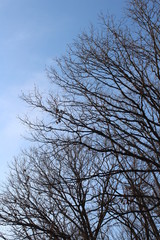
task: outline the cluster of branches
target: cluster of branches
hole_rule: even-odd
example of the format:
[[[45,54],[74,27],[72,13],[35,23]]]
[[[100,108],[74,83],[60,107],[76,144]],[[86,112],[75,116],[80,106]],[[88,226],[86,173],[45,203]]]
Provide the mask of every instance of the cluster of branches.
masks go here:
[[[51,67],[48,72],[53,87],[58,86],[62,93],[58,98],[50,91],[46,99],[37,89],[31,94],[22,96],[23,100],[34,108],[42,111],[44,118],[34,121],[26,117],[22,120],[30,129],[32,140],[39,144],[37,148],[24,152],[21,157],[16,159],[12,167],[11,175],[1,196],[0,213],[1,225],[10,226],[11,234],[11,239],[59,239],[74,240],[118,239],[152,240],[160,239],[160,142],[160,4],[158,0],[130,0],[128,7],[128,17],[131,28],[121,23],[117,24],[111,19],[101,16],[101,30],[91,29],[90,33],[82,33],[70,48],[65,56],[57,60],[58,69]]]

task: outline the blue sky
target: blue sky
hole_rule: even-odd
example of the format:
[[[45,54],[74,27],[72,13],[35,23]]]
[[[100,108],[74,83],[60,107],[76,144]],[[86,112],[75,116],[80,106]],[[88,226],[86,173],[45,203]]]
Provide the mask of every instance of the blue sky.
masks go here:
[[[65,53],[67,44],[71,43],[82,30],[87,30],[90,24],[96,25],[98,22],[98,15],[100,12],[113,14],[118,17],[122,16],[125,5],[125,0],[0,0],[0,114],[0,174],[0,180],[5,180],[5,174],[8,170],[7,166],[18,153],[26,145],[21,135],[25,133],[25,129],[16,116],[24,114],[28,111],[26,105],[21,101],[19,97],[22,91],[26,92],[33,89],[34,83],[43,89],[47,89],[48,83],[45,71],[46,66],[51,64],[53,58],[60,56]]]

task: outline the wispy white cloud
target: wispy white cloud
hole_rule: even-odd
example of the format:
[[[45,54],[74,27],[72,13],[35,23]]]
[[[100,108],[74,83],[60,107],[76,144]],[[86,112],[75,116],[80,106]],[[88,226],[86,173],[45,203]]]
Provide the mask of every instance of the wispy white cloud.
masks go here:
[[[19,120],[18,116],[22,116],[24,114],[28,112],[28,114],[33,114],[31,111],[29,112],[26,106],[23,102],[19,97],[22,92],[27,92],[32,91],[35,85],[39,86],[42,90],[46,91],[47,87],[48,81],[44,72],[36,72],[31,75],[30,79],[26,79],[22,84],[13,85],[7,88],[0,96],[0,110],[1,114],[0,119],[0,161],[1,169],[0,180],[4,179],[5,174],[8,170],[8,164],[12,161],[14,156],[15,156],[19,153],[21,148],[24,148],[28,143],[23,139],[22,135],[25,135],[26,129]]]

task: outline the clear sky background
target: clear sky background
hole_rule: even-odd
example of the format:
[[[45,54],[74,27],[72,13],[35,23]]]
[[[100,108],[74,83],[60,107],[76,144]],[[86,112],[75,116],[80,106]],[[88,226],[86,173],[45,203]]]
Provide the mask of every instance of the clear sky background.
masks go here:
[[[51,64],[53,58],[60,56],[65,53],[67,44],[71,43],[82,30],[87,30],[91,23],[94,25],[98,25],[98,15],[101,11],[105,14],[109,13],[114,15],[118,18],[123,15],[123,9],[125,6],[125,0],[0,0],[0,181],[5,181],[5,174],[8,170],[8,165],[19,152],[25,146],[25,142],[22,137],[24,133],[25,129],[16,116],[25,114],[28,111],[26,106],[19,97],[22,91],[26,92],[33,89],[35,83],[41,89],[47,89],[48,83],[45,71],[46,66]]]

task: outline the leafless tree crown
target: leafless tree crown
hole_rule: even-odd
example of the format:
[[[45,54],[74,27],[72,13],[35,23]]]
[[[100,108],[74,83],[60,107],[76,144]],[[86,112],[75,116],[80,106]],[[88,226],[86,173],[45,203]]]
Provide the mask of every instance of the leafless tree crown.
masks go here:
[[[160,2],[156,0],[130,0],[128,4],[127,19],[128,24],[123,21],[117,24],[112,19],[101,16],[101,25],[99,30],[91,28],[90,32],[80,34],[78,38],[69,48],[65,56],[56,60],[57,66],[48,68],[48,76],[53,87],[46,98],[36,89],[32,94],[22,96],[23,100],[32,107],[42,112],[43,118],[34,121],[26,117],[21,120],[29,127],[31,140],[37,143],[38,147],[25,152],[15,161],[8,184],[1,197],[0,214],[2,224],[11,226],[11,238],[16,235],[19,239],[92,240],[113,240],[118,238],[132,240],[155,240],[160,239],[160,141]],[[57,98],[54,93],[55,85],[62,92]]]

